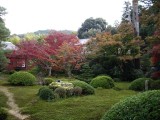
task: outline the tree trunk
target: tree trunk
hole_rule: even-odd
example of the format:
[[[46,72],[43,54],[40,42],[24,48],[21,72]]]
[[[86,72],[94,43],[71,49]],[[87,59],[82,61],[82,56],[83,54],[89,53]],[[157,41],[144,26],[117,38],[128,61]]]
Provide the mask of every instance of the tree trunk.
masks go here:
[[[133,13],[132,15],[133,19],[132,17],[134,28],[135,28],[135,32],[136,36],[139,36],[139,22],[138,9],[138,0],[134,0],[132,1]]]
[[[48,76],[51,76],[52,72],[52,67],[48,67],[49,71]]]
[[[68,77],[71,78],[72,76],[72,74],[70,68],[67,72]]]

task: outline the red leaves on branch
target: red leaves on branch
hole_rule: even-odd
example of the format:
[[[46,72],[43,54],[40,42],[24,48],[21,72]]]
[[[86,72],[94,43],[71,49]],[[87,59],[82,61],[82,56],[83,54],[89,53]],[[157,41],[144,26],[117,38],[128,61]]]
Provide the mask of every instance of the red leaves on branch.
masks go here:
[[[20,55],[22,56],[26,56],[28,60],[32,60],[34,62],[38,64],[44,64],[44,63],[51,67],[55,70],[59,69],[60,70],[65,70],[66,68],[71,70],[77,68],[81,64],[83,57],[82,50],[83,52],[82,46],[79,42],[79,39],[74,35],[70,35],[58,32],[53,32],[45,37],[43,43],[39,43],[38,41],[34,40],[22,41],[17,45],[18,49],[12,53],[12,56]]]

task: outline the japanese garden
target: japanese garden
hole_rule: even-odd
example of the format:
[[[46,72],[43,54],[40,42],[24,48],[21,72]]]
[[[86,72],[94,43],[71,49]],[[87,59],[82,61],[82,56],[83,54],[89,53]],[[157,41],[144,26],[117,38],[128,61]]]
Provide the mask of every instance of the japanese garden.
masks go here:
[[[160,0],[132,0],[132,3],[128,2],[124,2],[124,9],[121,22],[119,22],[114,25],[109,25],[105,19],[101,18],[95,18],[91,17],[82,22],[81,27],[77,31],[63,30],[59,31],[55,30],[39,30],[33,33],[17,34],[11,34],[9,29],[5,25],[5,21],[3,18],[7,13],[7,9],[0,5],[0,120],[159,120],[160,116]]]

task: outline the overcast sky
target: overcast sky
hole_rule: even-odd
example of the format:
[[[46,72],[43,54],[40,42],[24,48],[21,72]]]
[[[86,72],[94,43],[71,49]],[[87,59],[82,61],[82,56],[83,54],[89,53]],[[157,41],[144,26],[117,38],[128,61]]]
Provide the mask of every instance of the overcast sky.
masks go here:
[[[52,29],[59,30],[72,30],[77,31],[81,26],[81,25],[86,19],[91,17],[96,18],[100,17],[104,19],[108,22],[108,24],[114,25],[114,24],[116,20],[121,21],[121,18],[123,10],[124,5],[124,1],[129,1],[127,0],[0,0],[0,6],[6,7],[8,14],[4,16],[6,25],[10,30],[12,35],[13,33],[18,34],[37,31],[38,30]],[[131,1],[133,0],[128,0]]]

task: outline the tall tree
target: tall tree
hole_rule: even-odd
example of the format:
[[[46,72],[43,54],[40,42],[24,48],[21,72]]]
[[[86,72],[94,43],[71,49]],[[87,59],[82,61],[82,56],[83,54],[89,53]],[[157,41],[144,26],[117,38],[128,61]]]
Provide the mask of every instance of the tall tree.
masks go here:
[[[6,14],[6,9],[5,8],[0,6],[0,41],[4,40],[5,38],[9,36],[10,33],[9,28],[8,30],[5,26],[5,23],[2,17]]]
[[[160,30],[160,8],[159,10],[160,6],[160,1],[158,0],[140,0],[143,2],[147,4],[149,4],[149,6],[145,7],[147,6],[143,6],[143,7],[140,14],[140,35],[143,36],[141,37],[145,39],[147,36],[151,36],[155,34],[155,32],[159,32]]]
[[[0,70],[4,69],[6,66],[8,61],[7,60],[7,59],[4,54],[4,50],[2,48],[1,41],[5,40],[9,35],[10,34],[9,29],[8,30],[5,26],[5,23],[2,17],[6,14],[6,9],[5,8],[0,6]]]
[[[98,33],[104,32],[106,29],[107,22],[103,19],[101,18],[97,18],[95,19],[91,17],[92,18],[89,18],[84,21],[84,23],[82,23],[81,27],[78,31],[78,37],[81,39],[92,37],[96,35]]]
[[[112,35],[108,33],[98,34],[96,37],[91,39],[87,44],[87,57],[90,61],[90,65],[94,66],[90,68],[97,68],[97,72],[99,70],[101,70],[101,74],[108,74],[115,77],[120,77],[124,79],[122,80],[132,80],[136,77],[135,76],[130,74],[134,73],[134,71],[136,68],[133,63],[135,59],[139,58],[140,56],[139,46],[136,45],[140,42],[139,41],[137,38],[134,38],[134,30],[132,26],[132,24],[126,23],[121,23],[119,26],[118,30],[118,34],[116,34]]]

